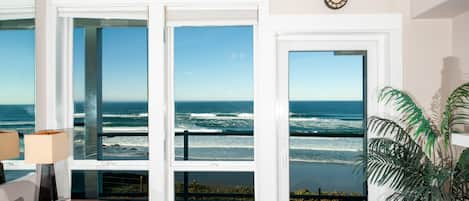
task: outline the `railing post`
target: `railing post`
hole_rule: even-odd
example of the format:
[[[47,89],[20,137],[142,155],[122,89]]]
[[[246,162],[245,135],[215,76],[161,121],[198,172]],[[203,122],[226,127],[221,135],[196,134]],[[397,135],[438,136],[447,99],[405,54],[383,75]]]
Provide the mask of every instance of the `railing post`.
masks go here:
[[[188,130],[185,130],[184,133],[184,160],[189,160],[189,134]]]

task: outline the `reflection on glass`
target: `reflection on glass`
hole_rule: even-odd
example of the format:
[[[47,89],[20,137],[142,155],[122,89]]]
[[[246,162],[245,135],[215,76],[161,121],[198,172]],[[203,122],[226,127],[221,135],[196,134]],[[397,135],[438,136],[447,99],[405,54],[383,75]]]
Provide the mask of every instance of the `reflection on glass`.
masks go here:
[[[24,177],[26,176],[30,176],[35,177],[35,175],[33,173],[36,171],[34,170],[5,170],[5,178],[6,182],[10,182]]]
[[[175,121],[175,129],[176,133],[175,144],[176,160],[253,160],[253,28],[249,26],[225,26],[223,27],[181,27],[175,28],[174,39],[174,49]]]
[[[147,78],[148,74],[147,69],[147,34],[146,21],[138,20],[109,20],[87,19],[75,19],[74,44],[74,97],[75,101],[74,154],[75,159],[122,160],[143,160],[148,159],[148,137]]]
[[[254,201],[254,174],[250,172],[181,172],[175,172],[175,201],[190,201],[194,200],[215,201],[223,201],[227,200],[236,201]]]
[[[148,200],[148,172],[142,171],[72,171],[72,199],[88,199],[111,200]]]
[[[34,19],[26,19],[24,20],[8,20],[4,21],[0,20],[0,130],[15,130],[23,134],[28,134],[34,132],[35,122],[35,110],[34,105],[35,97],[35,75],[34,32]],[[23,138],[21,135],[20,139],[21,147],[20,159],[24,159]],[[6,175],[7,179],[12,177],[8,171]]]
[[[290,199],[294,201],[322,198],[337,200],[346,200],[351,197],[364,195],[364,174],[355,164],[359,156],[363,153],[364,137],[365,108],[363,88],[364,88],[364,52],[358,52],[354,54],[342,54],[338,52],[329,51],[329,52],[289,52],[290,92],[290,189],[291,194]],[[345,196],[346,198],[338,199],[333,196]]]

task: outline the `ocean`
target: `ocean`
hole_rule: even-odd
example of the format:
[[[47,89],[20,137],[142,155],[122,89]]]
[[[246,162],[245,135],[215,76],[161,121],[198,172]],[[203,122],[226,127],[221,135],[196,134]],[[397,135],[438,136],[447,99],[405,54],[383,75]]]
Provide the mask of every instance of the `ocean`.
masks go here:
[[[175,132],[187,131],[192,132],[217,133],[239,133],[235,135],[189,136],[189,160],[213,160],[248,161],[254,159],[253,139],[252,134],[254,122],[253,109],[253,103],[246,101],[184,101],[175,103]],[[355,162],[359,155],[363,153],[363,138],[317,137],[298,137],[290,136],[290,188],[293,192],[304,188],[315,192],[319,187],[324,192],[354,192],[361,193],[363,189],[363,173],[355,170]],[[290,134],[363,134],[363,106],[361,101],[291,101],[290,106]],[[102,107],[103,113],[103,132],[132,133],[148,132],[148,123],[147,104],[142,102],[105,102]],[[102,137],[102,159],[148,159],[148,136],[132,136],[130,137]],[[34,126],[34,107],[30,105],[0,105],[0,129],[17,129],[24,133],[32,133]],[[85,144],[83,103],[75,103],[74,156],[78,160],[91,156],[84,153]],[[182,136],[175,136],[175,152],[176,160],[183,160],[184,154],[184,144]]]

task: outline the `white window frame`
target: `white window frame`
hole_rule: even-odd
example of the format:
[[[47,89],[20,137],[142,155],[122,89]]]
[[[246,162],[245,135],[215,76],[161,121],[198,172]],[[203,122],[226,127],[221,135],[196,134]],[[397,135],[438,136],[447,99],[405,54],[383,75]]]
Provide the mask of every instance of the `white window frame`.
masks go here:
[[[56,77],[58,90],[56,96],[57,103],[63,103],[58,112],[56,118],[57,123],[59,128],[69,128],[69,133],[73,133],[73,120],[74,116],[73,79],[73,35],[74,31],[73,18],[80,18],[113,19],[147,20],[148,12],[148,6],[137,6],[133,5],[128,7],[117,7],[113,6],[103,7],[96,7],[86,4],[76,4],[62,4],[55,5],[51,6],[57,11],[56,25],[58,42],[57,47],[60,50],[56,54],[58,65],[57,70],[60,76]],[[123,171],[127,170],[138,171],[149,171],[149,160],[74,160],[73,155],[69,157],[68,162],[62,164],[57,169],[68,176],[68,184],[62,191],[59,187],[59,194],[66,198],[70,198],[71,180],[72,171],[77,170],[106,171]],[[148,136],[152,133],[149,126]],[[71,153],[73,153],[73,146],[71,146]],[[71,144],[73,144],[73,139],[71,139]],[[150,72],[150,65],[148,69]]]
[[[64,26],[57,26],[58,32],[62,34],[57,36],[63,43],[58,44],[57,48],[60,48],[60,54],[56,56],[62,68],[58,68],[62,73],[59,77],[66,77],[70,79],[58,79],[58,86],[68,86],[68,88],[58,92],[59,100],[62,99],[66,102],[65,107],[58,113],[63,115],[57,117],[57,121],[62,122],[63,127],[70,129],[73,128],[73,107],[74,103],[73,94],[73,36],[74,31],[73,20],[75,18],[115,19],[142,20],[147,20],[148,8],[140,6],[141,7],[105,7],[91,8],[86,5],[81,6],[74,4],[71,6],[60,5],[56,7],[58,21],[65,21]],[[109,160],[72,160],[70,162],[70,170],[129,170],[129,166],[134,166],[136,170],[148,170],[148,160],[121,160],[117,161]]]
[[[34,18],[34,5],[33,0],[19,0],[17,1],[0,1],[0,20],[6,20],[25,19],[29,19]]]
[[[261,36],[262,50],[271,50],[262,54],[268,54],[261,59],[270,66],[275,66],[274,81],[277,85],[275,93],[276,107],[277,142],[276,147],[271,148],[271,152],[277,151],[278,183],[278,200],[289,200],[290,195],[289,182],[289,139],[288,104],[289,100],[288,91],[288,65],[278,57],[279,43],[287,41],[292,43],[307,42],[306,46],[297,44],[289,48],[295,49],[299,47],[306,50],[346,50],[355,49],[368,51],[367,76],[367,115],[374,115],[387,112],[385,108],[377,104],[377,93],[380,88],[387,86],[402,88],[402,64],[401,47],[402,41],[401,16],[396,14],[388,15],[300,15],[270,16],[263,25],[269,27]],[[383,188],[368,184],[368,200],[383,200],[383,195],[390,192],[388,188]],[[278,58],[272,61],[268,58]]]
[[[202,27],[219,26],[253,26],[253,73],[257,66],[256,61],[257,49],[256,42],[258,33],[257,28],[257,17],[258,7],[244,5],[241,7],[234,6],[228,7],[216,7],[216,8],[204,6],[188,7],[179,6],[168,6],[166,9],[166,15],[172,16],[166,20],[166,39],[167,63],[168,73],[166,78],[168,81],[168,92],[167,96],[168,118],[166,142],[167,152],[166,157],[168,160],[167,168],[168,172],[167,184],[168,200],[174,200],[175,191],[174,186],[174,172],[250,172],[256,175],[256,158],[252,161],[182,161],[175,160],[174,120],[175,116],[174,81],[174,29],[178,27],[189,26],[198,26]],[[253,133],[254,143],[254,156],[256,152],[256,133],[254,129]],[[248,14],[246,18],[239,17],[243,14]],[[253,102],[257,103],[255,92]],[[225,19],[218,19],[223,17],[226,13]],[[253,77],[255,83],[256,79]]]

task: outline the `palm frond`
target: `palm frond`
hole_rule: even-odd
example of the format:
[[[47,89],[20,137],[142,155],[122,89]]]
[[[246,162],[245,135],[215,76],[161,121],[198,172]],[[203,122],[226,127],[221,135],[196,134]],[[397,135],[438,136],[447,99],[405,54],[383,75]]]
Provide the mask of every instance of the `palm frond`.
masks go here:
[[[460,124],[468,124],[469,118],[469,114],[467,114],[469,110],[469,83],[465,83],[457,88],[451,93],[446,102],[445,108],[442,119],[440,125],[440,129],[445,141],[445,145],[448,146],[451,132],[451,128],[455,125]]]
[[[391,139],[385,138],[372,138],[369,143],[368,152],[367,176],[370,182],[380,185],[388,184],[390,187],[399,191],[415,188],[424,184],[425,179],[423,173],[423,168],[427,167],[422,164],[431,163],[430,161],[418,144],[402,144]]]
[[[368,131],[375,134],[379,137],[391,137],[394,141],[398,142],[402,145],[406,146],[410,151],[415,152],[420,152],[421,148],[419,144],[414,140],[407,130],[403,128],[400,124],[394,121],[376,116],[369,117]],[[427,158],[431,158],[431,156],[427,154]]]
[[[381,90],[378,100],[388,105],[392,102],[395,104],[395,110],[401,114],[400,118],[402,122],[406,124],[409,129],[412,130],[414,139],[416,139],[422,135],[425,136],[426,143],[425,144],[425,152],[431,153],[435,144],[437,140],[437,132],[432,125],[431,121],[426,118],[423,111],[414,101],[408,94],[400,90],[390,87],[386,87]]]

